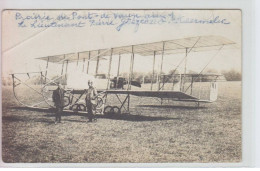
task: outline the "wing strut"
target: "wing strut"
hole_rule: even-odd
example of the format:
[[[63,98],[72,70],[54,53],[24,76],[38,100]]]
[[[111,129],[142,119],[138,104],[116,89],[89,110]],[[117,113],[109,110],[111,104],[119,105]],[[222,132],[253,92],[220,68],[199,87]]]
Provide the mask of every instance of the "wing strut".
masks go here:
[[[109,89],[110,76],[111,68],[112,58],[113,52],[113,48],[111,48],[111,54],[109,59],[109,63],[108,76],[107,89]]]
[[[62,62],[62,66],[61,77],[63,74],[64,62],[64,60]],[[64,55],[64,59],[65,59],[65,53]]]
[[[79,57],[79,51],[77,54],[77,65],[78,67]]]
[[[118,66],[117,75],[117,79],[116,88],[118,86],[119,76],[120,69],[121,59],[121,55],[119,53]]]
[[[130,75],[131,73],[130,77],[131,75],[129,84],[130,86],[130,90],[131,88],[131,83],[133,78],[133,74],[134,62],[134,47],[132,44],[132,59],[131,63],[132,63],[131,67],[131,71]],[[130,98],[130,97],[129,96],[129,98]]]
[[[68,61],[67,59],[66,64],[65,76],[65,80],[67,80],[67,75],[68,65]]]
[[[47,73],[48,69],[49,57],[48,58],[46,67],[45,76],[45,83],[46,81]]]
[[[188,48],[186,48],[185,55],[184,59],[185,57],[184,63],[185,61],[184,68],[184,72],[182,84],[182,90],[184,90],[185,81],[186,73],[187,61],[187,57],[188,53],[186,52],[188,52]]]
[[[89,68],[90,58],[90,54],[91,54],[89,50],[88,62],[87,65],[87,69],[86,73],[88,74]]]
[[[131,83],[133,75],[133,71],[134,59],[134,47],[132,44],[132,49],[131,58],[129,72],[128,82],[128,86],[127,90],[129,90],[130,89],[131,91],[131,86],[130,82]]]
[[[84,72],[85,64],[85,57],[83,60],[83,65],[82,72]]]
[[[98,73],[99,63],[99,58],[100,50],[98,50],[98,54],[96,64],[96,70],[95,75],[99,74]]]
[[[158,90],[162,89],[160,87],[161,80],[162,70],[163,65],[164,53],[165,46],[165,42],[163,42],[162,54],[161,61],[160,74],[158,81]],[[162,85],[162,87],[163,87],[163,86]]]
[[[154,51],[153,62],[153,69],[152,73],[151,86],[151,91],[153,88],[153,82],[155,71],[155,63],[156,51]]]

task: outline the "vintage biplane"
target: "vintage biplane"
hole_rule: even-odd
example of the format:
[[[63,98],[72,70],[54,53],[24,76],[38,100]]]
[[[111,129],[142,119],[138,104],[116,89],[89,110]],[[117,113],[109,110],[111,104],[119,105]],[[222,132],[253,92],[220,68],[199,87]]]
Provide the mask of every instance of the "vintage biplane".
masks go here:
[[[210,103],[217,100],[218,90],[218,81],[224,78],[221,74],[209,73],[202,73],[208,65],[218,55],[221,50],[236,43],[220,36],[200,36],[193,37],[149,43],[101,49],[75,53],[43,57],[37,58],[37,60],[43,60],[47,62],[45,71],[22,73],[15,73],[11,74],[13,79],[13,89],[15,98],[24,106],[35,108],[41,108],[45,103],[50,107],[54,107],[51,96],[53,90],[57,87],[56,84],[62,80],[66,91],[65,99],[66,103],[65,106],[66,110],[79,111],[86,111],[86,107],[84,101],[86,89],[88,89],[87,80],[93,79],[98,90],[98,95],[96,99],[97,107],[100,113],[108,114],[111,113],[119,113],[124,109],[125,112],[129,112],[130,100],[130,96],[137,96],[161,99],[161,103],[165,99],[176,101],[190,102],[194,102],[198,105],[201,103]],[[151,56],[153,60],[153,64],[151,68],[152,73],[149,84],[145,81],[135,81],[133,75],[135,57]],[[194,52],[210,51],[214,52],[200,72],[194,74],[188,73],[186,67],[188,58]],[[167,75],[163,73],[163,62],[165,55],[170,55],[174,61],[174,54],[184,54],[182,59],[174,68],[172,73]],[[62,65],[60,75],[54,78],[48,78],[49,72],[48,67],[50,63]],[[125,78],[120,75],[120,68],[121,60],[128,57],[130,59],[128,76]],[[108,61],[107,73],[99,74],[99,63],[102,59]],[[107,104],[108,95],[115,95],[120,105],[116,106]],[[117,56],[117,71],[116,75],[112,76],[111,71],[111,63],[114,56]],[[73,64],[78,67],[82,62],[83,66],[82,71],[68,72],[68,65]],[[31,92],[27,91],[25,99],[24,95],[18,95],[21,84],[31,90]],[[37,78],[41,85],[30,85],[30,80]],[[95,66],[95,74],[89,74],[89,65],[93,66],[93,61]],[[159,58],[157,72],[155,62],[156,58]],[[178,71],[181,65],[183,66],[183,71]]]

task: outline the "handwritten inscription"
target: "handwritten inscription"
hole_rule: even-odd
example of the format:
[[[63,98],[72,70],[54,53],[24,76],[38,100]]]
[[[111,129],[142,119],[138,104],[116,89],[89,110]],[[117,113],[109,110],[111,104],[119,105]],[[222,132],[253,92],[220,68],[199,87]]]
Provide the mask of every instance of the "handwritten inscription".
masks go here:
[[[34,28],[62,27],[68,28],[75,27],[88,27],[105,26],[109,26],[113,27],[118,31],[122,30],[125,27],[132,25],[135,29],[136,32],[141,25],[152,25],[175,24],[231,24],[227,19],[220,16],[212,16],[208,18],[192,18],[181,15],[177,15],[173,12],[175,11],[157,12],[136,13],[132,12],[127,13],[125,12],[103,12],[105,13],[89,12],[83,14],[80,12],[75,11],[68,13],[57,13],[57,15],[49,15],[46,13],[40,13],[34,12],[30,15],[26,15],[20,12],[16,12],[15,17],[16,22],[17,20],[17,26],[23,28],[27,27]]]

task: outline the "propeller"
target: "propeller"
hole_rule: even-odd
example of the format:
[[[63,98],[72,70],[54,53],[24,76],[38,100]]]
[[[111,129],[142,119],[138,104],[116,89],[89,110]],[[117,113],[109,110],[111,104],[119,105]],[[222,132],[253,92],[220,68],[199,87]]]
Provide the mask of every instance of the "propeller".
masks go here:
[[[114,78],[110,80],[114,83],[114,88],[123,88],[123,84],[124,85],[128,84],[128,80],[127,82],[126,78],[120,77],[116,78],[118,77],[114,77]],[[141,87],[141,83],[137,81],[130,81],[130,84],[137,87]]]
[[[141,83],[137,81],[130,81],[130,84],[134,86],[142,88],[141,87]]]

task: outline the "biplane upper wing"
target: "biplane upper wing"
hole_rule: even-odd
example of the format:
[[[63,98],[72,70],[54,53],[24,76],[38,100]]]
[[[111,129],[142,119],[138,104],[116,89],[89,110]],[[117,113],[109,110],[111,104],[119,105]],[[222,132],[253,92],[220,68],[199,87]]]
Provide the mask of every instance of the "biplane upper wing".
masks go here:
[[[97,60],[107,60],[104,58],[100,56],[105,52],[109,50],[94,50],[92,51],[83,52],[73,53],[65,54],[61,55],[57,55],[44,57],[36,58],[37,59],[43,60],[54,63],[59,63],[63,61],[68,61],[69,63],[79,61],[85,60],[96,61],[98,56],[100,58]]]
[[[188,48],[193,52],[206,51],[215,50],[219,49],[220,46],[229,45],[235,44],[236,43],[220,36],[199,36],[197,37],[192,37],[180,39],[162,41],[158,42],[140,44],[125,46],[109,48],[106,49],[92,50],[82,52],[74,53],[59,55],[44,57],[36,58],[38,59],[47,61],[55,63],[58,63],[65,60],[69,62],[73,62],[85,60],[95,61],[96,60],[105,60],[104,57],[113,55],[126,54],[132,54],[130,53],[138,54],[142,56],[148,56],[156,54],[157,55],[164,53],[166,55],[170,54],[185,53]]]

